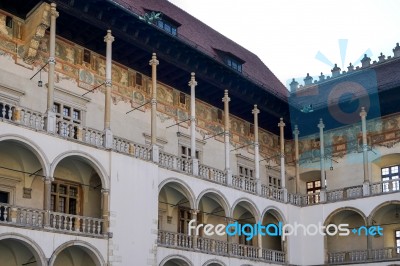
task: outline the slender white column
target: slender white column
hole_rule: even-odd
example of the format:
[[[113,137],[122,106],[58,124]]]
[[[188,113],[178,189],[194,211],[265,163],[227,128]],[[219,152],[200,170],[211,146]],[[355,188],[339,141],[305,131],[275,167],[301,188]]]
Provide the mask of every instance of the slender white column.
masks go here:
[[[55,66],[56,62],[55,57],[55,49],[56,27],[56,20],[59,14],[56,10],[56,4],[51,2],[50,15],[50,30],[49,57],[48,62],[49,66],[48,81],[47,106],[47,117],[46,130],[49,132],[54,133],[56,129],[56,116],[53,111],[54,97],[54,90],[55,70]]]
[[[106,42],[106,70],[105,85],[106,89],[105,98],[105,105],[104,122],[105,142],[104,144],[106,149],[111,149],[113,145],[113,135],[111,131],[111,103],[112,81],[112,42],[114,41],[114,37],[111,34],[111,30],[107,30],[107,34],[104,38],[104,42]]]
[[[152,68],[152,89],[151,110],[151,144],[154,145],[156,144],[157,133],[156,130],[156,122],[157,102],[157,66],[159,63],[158,59],[157,61],[156,53],[152,53],[152,58],[149,62],[149,66],[150,64]]]
[[[195,73],[191,72],[191,79],[188,84],[190,86],[191,90],[191,118],[190,116],[191,126],[190,130],[191,132],[191,149],[192,167],[192,171],[193,175],[198,175],[199,165],[198,159],[196,157],[196,124],[195,103],[195,88],[197,85],[197,83],[195,79]]]
[[[363,191],[363,195],[367,197],[370,193],[370,183],[369,185],[370,180],[369,173],[368,152],[367,131],[366,124],[366,120],[367,112],[366,112],[364,107],[362,107],[361,110],[360,114],[362,126],[362,138],[363,158],[363,168],[364,174]]]
[[[102,230],[103,234],[104,234],[108,233],[109,229],[109,190],[107,189],[103,189],[101,190],[102,196],[102,213],[103,223]]]
[[[151,136],[152,154],[152,158],[153,162],[157,162],[158,164],[159,158],[159,149],[157,145],[156,146],[157,140],[157,131],[156,133],[157,125],[156,121],[157,117],[156,118],[157,110],[157,64],[158,66],[159,62],[157,59],[156,53],[152,53],[152,58],[149,62],[149,66],[150,64],[152,68],[152,89],[151,110]]]
[[[326,188],[325,169],[325,157],[324,138],[324,128],[325,126],[323,122],[322,117],[319,122],[318,127],[320,131],[320,161],[321,187],[324,191]]]
[[[298,140],[299,135],[300,131],[299,133],[298,127],[299,126],[295,125],[293,133],[294,134],[295,144],[295,178],[296,186],[295,184],[296,189],[296,193],[299,193],[300,171],[299,173],[299,138]]]
[[[232,185],[232,172],[230,168],[230,132],[229,134],[230,128],[229,107],[230,98],[229,98],[228,94],[228,90],[225,90],[223,99],[222,100],[224,103],[224,134],[225,154],[225,167],[226,181],[228,185]]]
[[[229,150],[230,140],[229,133],[230,129],[229,110],[229,105],[230,99],[228,95],[228,90],[225,90],[224,96],[222,100],[224,103],[224,133],[225,153],[225,170],[228,171],[230,170],[230,154]]]
[[[257,107],[257,105],[254,105],[254,110],[253,108],[252,113],[254,116],[254,151],[255,171],[255,177],[257,184],[257,193],[261,195],[261,191],[260,172],[260,162],[259,148],[258,121],[258,115],[260,111]]]
[[[44,212],[45,210],[44,217],[44,225],[45,227],[49,227],[50,225],[50,214],[51,192],[51,186],[53,179],[52,177],[45,177],[44,180]]]
[[[286,188],[285,179],[285,163],[284,144],[284,131],[285,123],[283,122],[283,118],[280,118],[280,123],[279,121],[278,126],[280,129],[280,158],[281,164],[280,168],[281,172],[281,184],[282,188]]]
[[[362,125],[362,141],[363,153],[363,157],[364,177],[364,182],[369,182],[369,178],[368,159],[368,148],[367,137],[366,120],[367,112],[366,112],[364,107],[362,107],[360,113]]]
[[[105,85],[106,89],[105,100],[105,104],[104,125],[104,129],[110,129],[111,111],[111,102],[112,80],[112,43],[114,40],[114,38],[111,34],[111,30],[107,30],[107,34],[104,38],[104,42],[106,42],[106,71],[105,76],[106,74]]]

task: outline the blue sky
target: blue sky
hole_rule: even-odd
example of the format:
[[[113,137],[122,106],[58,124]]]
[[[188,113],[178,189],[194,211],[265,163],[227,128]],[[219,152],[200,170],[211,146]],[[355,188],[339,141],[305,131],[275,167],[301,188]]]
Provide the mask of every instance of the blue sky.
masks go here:
[[[326,75],[330,75],[332,67],[316,58],[318,51],[322,54],[332,63],[336,63],[345,71],[350,62],[355,63],[367,50],[373,60],[377,60],[380,53],[393,56],[392,50],[400,39],[400,0],[346,0],[337,0],[333,1],[313,0],[298,1],[294,0],[192,0],[168,0],[226,36],[256,54],[274,73],[285,85],[293,77],[302,79],[308,73],[313,76],[318,76],[322,72]],[[342,56],[344,60],[344,69],[342,65]],[[341,39],[341,51],[339,43]]]

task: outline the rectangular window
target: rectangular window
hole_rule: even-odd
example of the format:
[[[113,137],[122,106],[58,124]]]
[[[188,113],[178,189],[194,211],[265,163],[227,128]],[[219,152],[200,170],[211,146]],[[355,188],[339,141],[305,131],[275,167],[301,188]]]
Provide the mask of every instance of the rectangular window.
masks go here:
[[[275,177],[269,176],[269,186],[276,188],[281,188],[280,181],[281,181],[280,179]]]
[[[253,177],[254,170],[246,166],[240,166],[239,164],[239,176],[244,178],[253,179],[254,175]]]
[[[64,106],[63,109],[63,116],[66,117],[70,117],[70,107]]]
[[[51,197],[50,206],[52,211],[57,212],[66,213],[75,215],[78,214],[78,206],[80,193],[79,190],[79,184],[63,182],[63,181],[59,180],[52,182],[51,189]]]
[[[182,104],[186,104],[186,98],[184,93],[180,92],[179,98],[179,102]]]
[[[0,191],[0,203],[4,203],[5,204],[9,203],[9,194],[8,192]],[[0,204],[0,221],[4,221],[6,217],[8,214],[6,208]]]
[[[80,111],[79,110],[75,110],[74,108],[73,113],[73,120],[76,121],[76,120],[79,121],[80,119]]]
[[[188,225],[190,221],[192,216],[190,211],[191,210],[186,208],[180,207],[178,210],[178,233],[188,234]]]
[[[182,145],[181,148],[181,158],[187,159],[191,159],[191,148],[187,147]],[[195,152],[196,159],[199,159],[200,153],[197,149]]]
[[[140,73],[136,73],[136,80],[135,78],[136,85],[142,86],[142,75]]]
[[[318,203],[319,201],[319,195],[316,193],[319,193],[321,190],[321,181],[319,180],[314,180],[316,181],[311,181],[306,183],[306,190],[309,195],[307,198],[307,200],[311,203]]]
[[[61,113],[60,112],[60,104],[58,103],[54,103],[53,106],[53,112],[57,114]]]
[[[6,16],[6,27],[11,28],[13,28],[13,20],[11,16]]]
[[[163,20],[161,19],[157,21],[156,25],[160,28],[164,30],[166,32],[174,36],[178,35],[177,34],[177,26],[176,26],[172,23],[166,20]]]
[[[399,254],[400,254],[400,230],[396,230],[395,233],[395,237],[396,249],[396,253]]]
[[[396,166],[385,167],[381,169],[382,187],[382,192],[389,192],[396,191],[400,190],[399,168],[399,165],[394,165]]]
[[[239,61],[229,57],[226,60],[226,64],[233,69],[239,72],[242,72],[242,63],[239,62]]]
[[[83,57],[83,61],[90,64],[91,60],[91,52],[89,50],[85,49],[84,50]]]

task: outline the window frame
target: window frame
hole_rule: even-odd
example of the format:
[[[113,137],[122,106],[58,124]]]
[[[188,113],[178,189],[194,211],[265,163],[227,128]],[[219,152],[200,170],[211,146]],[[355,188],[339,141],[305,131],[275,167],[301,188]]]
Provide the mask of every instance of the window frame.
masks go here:
[[[81,205],[83,201],[83,195],[82,191],[81,184],[69,181],[59,180],[61,179],[56,179],[51,183],[50,202],[50,209],[55,212],[68,214],[73,215],[81,215],[82,210]],[[60,198],[65,198],[65,203],[64,210],[60,210]],[[71,200],[75,200],[75,204],[74,211],[72,211],[71,206]],[[60,187],[65,187],[66,189],[64,194],[60,193]],[[76,188],[76,192],[74,196],[70,194],[72,188]],[[53,187],[54,185],[57,189],[53,191]]]
[[[396,254],[400,254],[400,229],[398,229],[394,231],[395,245],[396,250]]]
[[[399,174],[400,169],[400,165],[389,165],[391,166],[386,166],[381,168],[381,181],[386,183],[382,183],[382,192],[388,192],[399,191],[400,189],[400,172]],[[389,170],[385,173],[384,175],[384,170]],[[394,171],[393,167],[397,169]],[[389,186],[389,185],[391,184],[391,190]]]

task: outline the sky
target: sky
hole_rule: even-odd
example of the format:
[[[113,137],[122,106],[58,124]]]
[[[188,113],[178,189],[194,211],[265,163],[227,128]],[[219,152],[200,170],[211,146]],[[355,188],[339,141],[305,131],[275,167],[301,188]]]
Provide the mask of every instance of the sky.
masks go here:
[[[325,76],[330,75],[333,64],[337,63],[342,70],[346,70],[349,63],[360,65],[359,61],[366,52],[372,60],[377,60],[381,52],[387,56],[393,56],[392,50],[400,40],[400,0],[336,0],[332,1],[316,0],[306,0],[302,1],[288,0],[168,0],[203,22],[257,55],[287,87],[292,78],[297,78],[303,85],[303,80],[307,73],[314,77],[318,77],[322,71]]]

